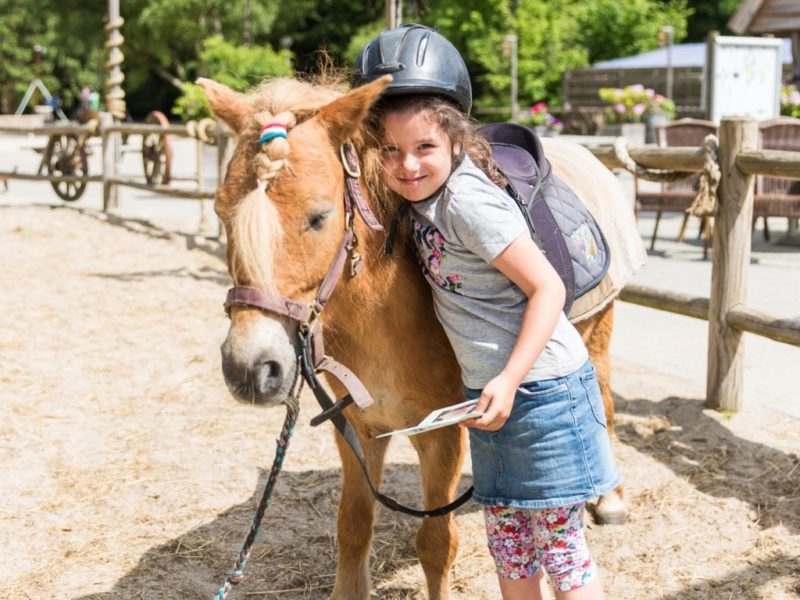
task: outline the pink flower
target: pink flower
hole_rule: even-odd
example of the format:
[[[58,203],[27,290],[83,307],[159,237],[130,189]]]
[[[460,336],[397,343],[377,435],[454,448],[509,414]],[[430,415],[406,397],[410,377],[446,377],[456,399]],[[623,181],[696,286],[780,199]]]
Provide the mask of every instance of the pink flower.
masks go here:
[[[546,111],[548,107],[547,103],[543,102],[539,102],[531,107],[529,111],[533,114],[537,114]]]
[[[618,103],[613,106],[614,111],[618,113],[625,113],[626,109],[625,105],[621,103]]]
[[[645,105],[641,103],[636,103],[632,108],[633,113],[636,115],[642,115],[645,110]]]
[[[628,87],[628,89],[632,92],[643,92],[645,89],[643,85],[641,84],[634,84]]]

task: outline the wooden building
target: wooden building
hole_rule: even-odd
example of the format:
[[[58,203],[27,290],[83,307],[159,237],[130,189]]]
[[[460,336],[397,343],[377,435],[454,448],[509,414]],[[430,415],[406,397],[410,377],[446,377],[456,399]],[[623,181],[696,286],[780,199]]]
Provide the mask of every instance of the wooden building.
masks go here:
[[[793,75],[794,81],[800,83],[800,0],[743,0],[728,22],[728,27],[737,34],[746,35],[770,35],[792,39]]]

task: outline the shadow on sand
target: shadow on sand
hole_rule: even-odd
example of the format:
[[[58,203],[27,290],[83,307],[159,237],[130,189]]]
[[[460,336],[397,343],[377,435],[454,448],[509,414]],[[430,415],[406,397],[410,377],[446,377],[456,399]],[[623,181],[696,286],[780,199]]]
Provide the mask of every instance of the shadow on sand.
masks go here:
[[[622,442],[658,460],[701,492],[719,498],[736,498],[752,507],[754,518],[761,528],[769,528],[781,523],[793,533],[800,533],[800,456],[738,437],[706,413],[703,401],[669,397],[657,402],[641,399],[629,400],[617,398],[618,413],[646,418],[642,421],[624,422],[616,427],[617,434]]]
[[[340,476],[338,469],[320,471],[282,472],[246,568],[244,581],[233,588],[228,596],[230,600],[247,598],[316,599],[328,598],[334,582],[337,555],[335,519],[339,496]],[[143,554],[135,568],[117,582],[111,592],[81,596],[79,600],[104,600],[213,598],[234,564],[262,493],[268,473],[262,471],[258,487],[248,501],[230,508],[213,520]],[[373,585],[383,599],[413,598],[425,585],[421,574],[414,587],[387,584],[397,571],[416,564],[414,537],[421,520],[381,508],[378,514],[370,561]],[[419,506],[418,469],[411,465],[388,464],[381,491],[410,506]],[[472,484],[471,477],[463,475],[459,493]],[[459,513],[480,510],[474,503],[468,503]]]

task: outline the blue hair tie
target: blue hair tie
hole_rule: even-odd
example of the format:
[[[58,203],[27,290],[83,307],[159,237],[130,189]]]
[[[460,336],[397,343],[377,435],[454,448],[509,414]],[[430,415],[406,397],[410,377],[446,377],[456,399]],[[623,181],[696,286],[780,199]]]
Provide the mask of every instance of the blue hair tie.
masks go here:
[[[286,125],[279,123],[271,123],[262,127],[261,134],[258,142],[261,144],[268,142],[278,137],[288,139],[287,130]]]

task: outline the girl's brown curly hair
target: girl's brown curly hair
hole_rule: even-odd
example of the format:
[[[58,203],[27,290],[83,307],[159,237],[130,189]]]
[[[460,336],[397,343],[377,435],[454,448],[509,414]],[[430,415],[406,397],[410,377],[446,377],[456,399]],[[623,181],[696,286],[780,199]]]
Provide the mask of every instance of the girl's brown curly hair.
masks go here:
[[[384,132],[383,127],[384,118],[389,113],[410,111],[415,112],[430,111],[453,145],[460,145],[475,164],[499,187],[504,188],[508,182],[494,166],[488,141],[475,133],[475,124],[451,102],[439,96],[414,94],[388,97],[380,100],[372,109],[367,120],[367,154],[366,159],[369,187],[383,194],[393,194],[386,187],[380,175],[380,150]]]

